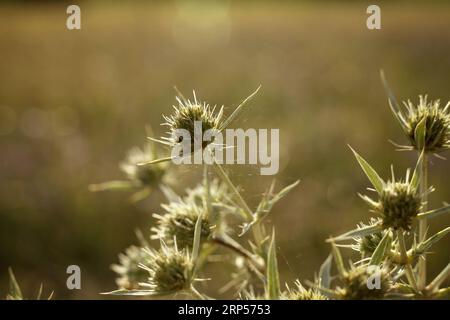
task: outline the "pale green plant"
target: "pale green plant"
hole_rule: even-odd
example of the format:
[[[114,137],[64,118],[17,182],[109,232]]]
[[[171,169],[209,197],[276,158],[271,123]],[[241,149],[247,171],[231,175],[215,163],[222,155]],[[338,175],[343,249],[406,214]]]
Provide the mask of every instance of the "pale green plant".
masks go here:
[[[222,254],[220,248],[228,249],[240,262],[235,265],[237,271],[224,288],[237,287],[236,295],[256,291],[268,299],[279,299],[281,295],[274,231],[271,235],[266,232],[263,219],[271,212],[274,205],[298,184],[298,181],[283,189],[279,192],[275,192],[275,183],[271,185],[254,210],[248,205],[238,188],[221,165],[216,161],[211,165],[203,165],[203,182],[194,188],[186,190],[186,195],[182,197],[173,193],[168,197],[169,203],[162,205],[163,213],[153,214],[157,221],[153,228],[151,239],[160,241],[161,249],[154,249],[145,239],[141,241],[140,254],[135,247],[128,248],[126,253],[119,256],[120,264],[112,266],[118,277],[117,282],[119,289],[109,293],[116,295],[148,296],[161,295],[186,294],[203,299],[209,298],[196,287],[195,283],[202,280],[198,276],[215,252],[215,256]],[[249,100],[257,94],[258,88],[235,109],[229,117],[222,121],[224,107],[217,112],[206,103],[198,101],[194,91],[194,101],[186,100],[180,93],[177,98],[178,104],[173,115],[164,116],[165,121],[164,125],[169,127],[170,136],[157,139],[150,137],[150,140],[170,147],[183,142],[174,135],[177,129],[184,129],[194,133],[194,121],[200,121],[203,129],[213,129],[221,131],[228,127],[246,105]],[[140,161],[135,168],[152,168],[172,160],[171,156]],[[254,239],[247,248],[232,235],[237,234],[241,236],[251,230]],[[239,222],[231,224],[227,222],[228,215]],[[217,173],[218,179],[210,178],[213,169]],[[147,278],[143,280],[142,270],[147,273]],[[207,150],[208,145],[202,145],[202,149]]]
[[[157,221],[151,239],[161,242],[160,249],[155,249],[141,236],[140,252],[134,247],[120,256],[121,264],[113,269],[120,275],[117,282],[119,289],[109,294],[148,296],[160,295],[187,294],[198,299],[212,299],[196,287],[206,265],[223,254],[220,248],[228,249],[234,256],[232,260],[236,271],[230,275],[230,281],[222,288],[221,292],[234,289],[237,297],[243,299],[278,299],[301,300],[352,299],[422,299],[441,298],[449,295],[450,289],[442,286],[450,274],[450,263],[430,282],[426,282],[426,257],[435,243],[444,238],[450,231],[450,226],[428,237],[426,233],[429,219],[450,213],[450,204],[433,210],[428,210],[428,195],[435,189],[427,184],[427,155],[442,152],[449,148],[449,105],[441,109],[438,102],[428,102],[426,97],[421,97],[418,107],[414,107],[411,102],[405,104],[407,112],[402,113],[383,76],[381,76],[388,92],[391,109],[409,140],[411,145],[400,149],[418,151],[418,157],[414,170],[407,169],[405,179],[397,179],[391,166],[392,176],[384,180],[365,159],[352,149],[355,158],[372,185],[373,196],[358,195],[368,204],[370,211],[377,216],[369,218],[369,223],[359,223],[355,229],[327,240],[331,245],[331,252],[320,268],[313,281],[305,281],[306,288],[297,280],[293,289],[286,285],[286,290],[282,289],[277,259],[275,231],[267,232],[264,222],[275,204],[297,186],[298,181],[277,192],[273,183],[253,210],[248,204],[224,168],[214,160],[212,165],[203,165],[203,182],[193,189],[187,189],[185,196],[179,196],[171,192],[167,203],[162,205],[163,211],[154,215]],[[216,109],[203,102],[199,102],[194,92],[194,101],[187,100],[180,93],[174,115],[164,116],[171,138],[151,139],[171,148],[182,141],[172,135],[178,129],[194,130],[194,121],[201,121],[203,128],[221,131],[229,125],[259,89],[243,101],[229,117],[224,120],[224,108]],[[349,248],[360,253],[355,261],[345,265],[339,248]],[[137,166],[146,168],[165,163],[174,158],[170,156],[141,161]],[[251,232],[252,238],[247,247],[238,240],[247,232]],[[377,288],[370,287],[368,282],[377,278]],[[239,225],[227,221],[228,215],[239,221]],[[208,150],[210,144],[203,144],[202,151]],[[219,180],[210,177],[213,169]],[[338,273],[333,276],[333,262]],[[144,271],[145,276],[141,277],[140,271]],[[240,233],[234,230],[240,227]]]

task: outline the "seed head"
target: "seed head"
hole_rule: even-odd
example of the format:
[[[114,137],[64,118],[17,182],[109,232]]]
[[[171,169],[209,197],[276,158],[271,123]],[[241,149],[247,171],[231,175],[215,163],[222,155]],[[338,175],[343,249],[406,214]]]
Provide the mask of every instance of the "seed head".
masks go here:
[[[425,126],[426,130],[425,135],[425,151],[433,153],[437,153],[450,148],[450,101],[444,109],[440,105],[440,100],[431,101],[427,101],[427,96],[419,95],[419,103],[416,107],[410,100],[404,103],[407,110],[406,119],[408,137],[414,149],[419,150],[420,148],[419,143],[416,139],[416,129],[420,122],[425,118]]]
[[[140,267],[138,266],[141,264],[145,264],[146,260],[149,256],[141,247],[131,246],[126,249],[124,253],[119,254],[119,264],[115,264],[111,266],[111,269],[118,274],[116,281],[117,286],[124,289],[131,290],[139,288],[139,283],[145,281],[148,277],[148,272]]]
[[[154,239],[160,239],[169,244],[173,244],[173,239],[176,238],[177,243],[180,248],[187,248],[191,249],[193,244],[196,223],[199,217],[202,217],[201,228],[201,243],[203,243],[209,239],[212,233],[213,226],[210,223],[205,211],[205,207],[197,205],[192,201],[182,200],[178,202],[172,202],[166,205],[164,203],[162,206],[166,213],[162,215],[153,215],[157,220],[157,227],[151,228],[154,233],[152,237]]]
[[[352,246],[353,249],[361,253],[361,257],[370,257],[373,253],[382,239],[383,237],[383,232],[379,231],[381,232],[376,232],[362,237],[358,237],[354,238],[356,244]],[[381,220],[372,218],[369,224],[365,225],[363,222],[358,225],[359,228],[364,228],[368,226],[379,225]]]
[[[292,290],[288,287],[286,292],[285,292],[281,295],[281,299],[284,300],[327,300],[329,299],[318,290],[316,289],[305,289],[298,279],[295,283],[296,287],[297,288]]]
[[[421,197],[419,193],[411,187],[410,183],[404,182],[399,182],[389,181],[381,192],[378,205],[377,211],[381,214],[383,227],[397,229],[410,230],[413,219],[418,215],[422,207]]]
[[[341,276],[342,286],[336,288],[336,293],[340,299],[349,300],[375,300],[384,298],[391,286],[389,274],[384,268],[371,268],[367,266],[361,265],[356,267],[352,266],[350,270],[345,272],[343,276]],[[378,277],[379,281],[379,288],[375,287],[371,288],[369,285],[373,277]]]
[[[198,102],[194,93],[194,101],[187,100],[181,97],[176,97],[179,104],[178,106],[173,106],[175,110],[174,114],[167,116],[163,116],[166,122],[162,124],[169,127],[170,136],[169,141],[174,144],[181,143],[183,138],[180,134],[180,130],[184,130],[188,132],[191,138],[192,151],[193,151],[194,145],[192,139],[200,139],[202,142],[202,148],[204,148],[212,141],[203,141],[202,137],[196,137],[197,133],[195,127],[197,123],[201,125],[201,129],[203,133],[209,130],[219,130],[223,113],[223,107],[220,108],[219,112],[216,112],[216,106],[212,107],[206,103]]]
[[[154,160],[157,158],[151,145],[147,144],[143,150],[137,147],[132,148],[128,153],[126,161],[122,162],[120,166],[122,170],[126,174],[128,178],[138,186],[148,186],[153,187],[158,185],[163,179],[167,170],[167,163],[158,163],[151,165],[143,166],[138,164]]]
[[[154,294],[161,295],[169,294],[184,290],[189,288],[194,279],[193,278],[193,263],[191,258],[187,251],[178,249],[176,245],[168,247],[163,243],[160,251],[155,251],[151,249],[145,249],[149,256],[145,265],[139,265],[144,269],[148,271],[149,277],[146,283],[141,284],[142,286],[150,289]]]

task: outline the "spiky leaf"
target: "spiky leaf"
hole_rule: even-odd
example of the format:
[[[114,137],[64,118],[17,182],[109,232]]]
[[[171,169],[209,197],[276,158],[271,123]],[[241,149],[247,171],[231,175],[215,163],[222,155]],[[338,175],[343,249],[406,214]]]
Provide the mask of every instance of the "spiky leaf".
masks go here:
[[[330,254],[321,266],[319,272],[319,276],[320,286],[326,289],[330,288],[331,280],[331,274],[332,258],[333,258],[331,254]]]
[[[22,300],[23,298],[22,292],[13,272],[12,268],[8,268],[9,278],[9,288],[8,299],[17,300]]]
[[[391,237],[389,232],[386,232],[382,239],[376,248],[370,260],[369,265],[374,265],[378,266],[383,260],[386,254],[390,249],[392,242],[392,237]]]
[[[267,275],[266,294],[268,299],[272,300],[279,299],[280,291],[280,284],[278,266],[276,254],[275,233],[273,231],[271,240],[268,251],[267,264]]]
[[[350,146],[349,146],[352,151],[354,154],[358,162],[366,175],[378,193],[381,194],[382,191],[385,184],[383,180],[374,169],[370,166],[368,162],[364,159]]]
[[[446,205],[448,206],[441,207],[441,208],[428,211],[427,212],[418,214],[417,217],[421,219],[424,218],[432,218],[445,214],[450,213],[450,205]]]

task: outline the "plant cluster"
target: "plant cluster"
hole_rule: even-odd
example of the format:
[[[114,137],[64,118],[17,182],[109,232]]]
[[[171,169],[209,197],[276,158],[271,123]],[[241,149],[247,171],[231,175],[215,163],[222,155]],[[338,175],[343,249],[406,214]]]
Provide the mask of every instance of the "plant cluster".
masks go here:
[[[382,74],[382,79],[388,94],[388,103],[410,144],[406,146],[395,145],[402,150],[417,151],[417,160],[414,170],[407,170],[404,179],[397,179],[392,166],[392,176],[384,180],[363,157],[351,149],[357,161],[372,185],[372,196],[359,194],[374,215],[366,222],[359,223],[355,229],[327,240],[331,247],[331,253],[322,265],[314,280],[305,282],[307,288],[297,280],[292,289],[288,284],[284,290],[280,284],[276,250],[275,231],[268,232],[264,220],[275,204],[297,185],[298,181],[277,192],[273,183],[255,208],[250,207],[223,167],[214,160],[212,165],[203,164],[203,180],[194,189],[187,189],[185,195],[177,196],[163,179],[170,169],[170,157],[158,158],[154,147],[146,148],[148,153],[135,151],[126,166],[122,166],[130,181],[114,182],[91,187],[93,191],[125,186],[143,188],[147,196],[149,188],[159,187],[168,198],[159,213],[153,215],[156,220],[148,240],[139,233],[140,246],[132,246],[119,256],[119,264],[112,266],[118,276],[116,282],[119,288],[109,294],[146,296],[184,294],[202,299],[210,299],[196,283],[205,280],[205,266],[220,259],[233,262],[234,271],[223,290],[234,288],[236,296],[243,299],[269,299],[314,300],[337,299],[441,298],[450,294],[450,288],[441,287],[450,274],[450,263],[431,281],[427,283],[426,260],[432,246],[450,232],[450,226],[432,235],[427,235],[430,218],[450,213],[449,204],[437,209],[428,210],[428,196],[435,188],[428,186],[428,167],[430,155],[438,155],[450,147],[450,103],[441,108],[439,101],[428,101],[426,96],[421,96],[416,107],[410,100],[401,109]],[[179,93],[173,115],[163,116],[170,136],[151,140],[169,147],[182,143],[189,143],[173,135],[179,129],[194,131],[194,122],[200,122],[204,128],[221,131],[228,127],[257,91],[243,101],[228,118],[224,120],[224,107],[218,109],[198,100],[194,93],[193,101],[186,99]],[[344,264],[340,248],[349,248],[359,253],[356,261]],[[242,244],[241,236],[249,232],[253,238],[248,245]],[[193,153],[208,150],[210,144],[201,144],[202,150],[188,149]],[[224,255],[232,254],[233,258],[223,259]],[[338,273],[332,274],[332,264]],[[150,240],[159,242],[156,247]]]

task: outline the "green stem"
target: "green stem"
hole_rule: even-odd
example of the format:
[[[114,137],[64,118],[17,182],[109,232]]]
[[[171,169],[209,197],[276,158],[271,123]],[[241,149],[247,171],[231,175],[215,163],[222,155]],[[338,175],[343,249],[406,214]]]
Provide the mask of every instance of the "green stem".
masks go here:
[[[428,199],[427,193],[428,185],[428,161],[427,156],[425,153],[421,167],[421,172],[420,191],[422,195],[423,208],[423,212],[426,212],[428,207],[427,203]],[[418,285],[419,289],[423,289],[426,284],[426,256],[424,255],[420,260],[419,258],[417,273]],[[425,241],[426,237],[427,228],[428,228],[427,220],[428,219],[424,218],[419,220],[419,241],[421,242]]]
[[[407,253],[404,236],[403,231],[404,230],[397,230],[397,235],[399,243],[399,248],[402,260],[403,261],[407,261]],[[405,268],[406,274],[408,281],[415,291],[418,291],[417,284],[415,279],[413,270],[410,263],[405,263]]]

